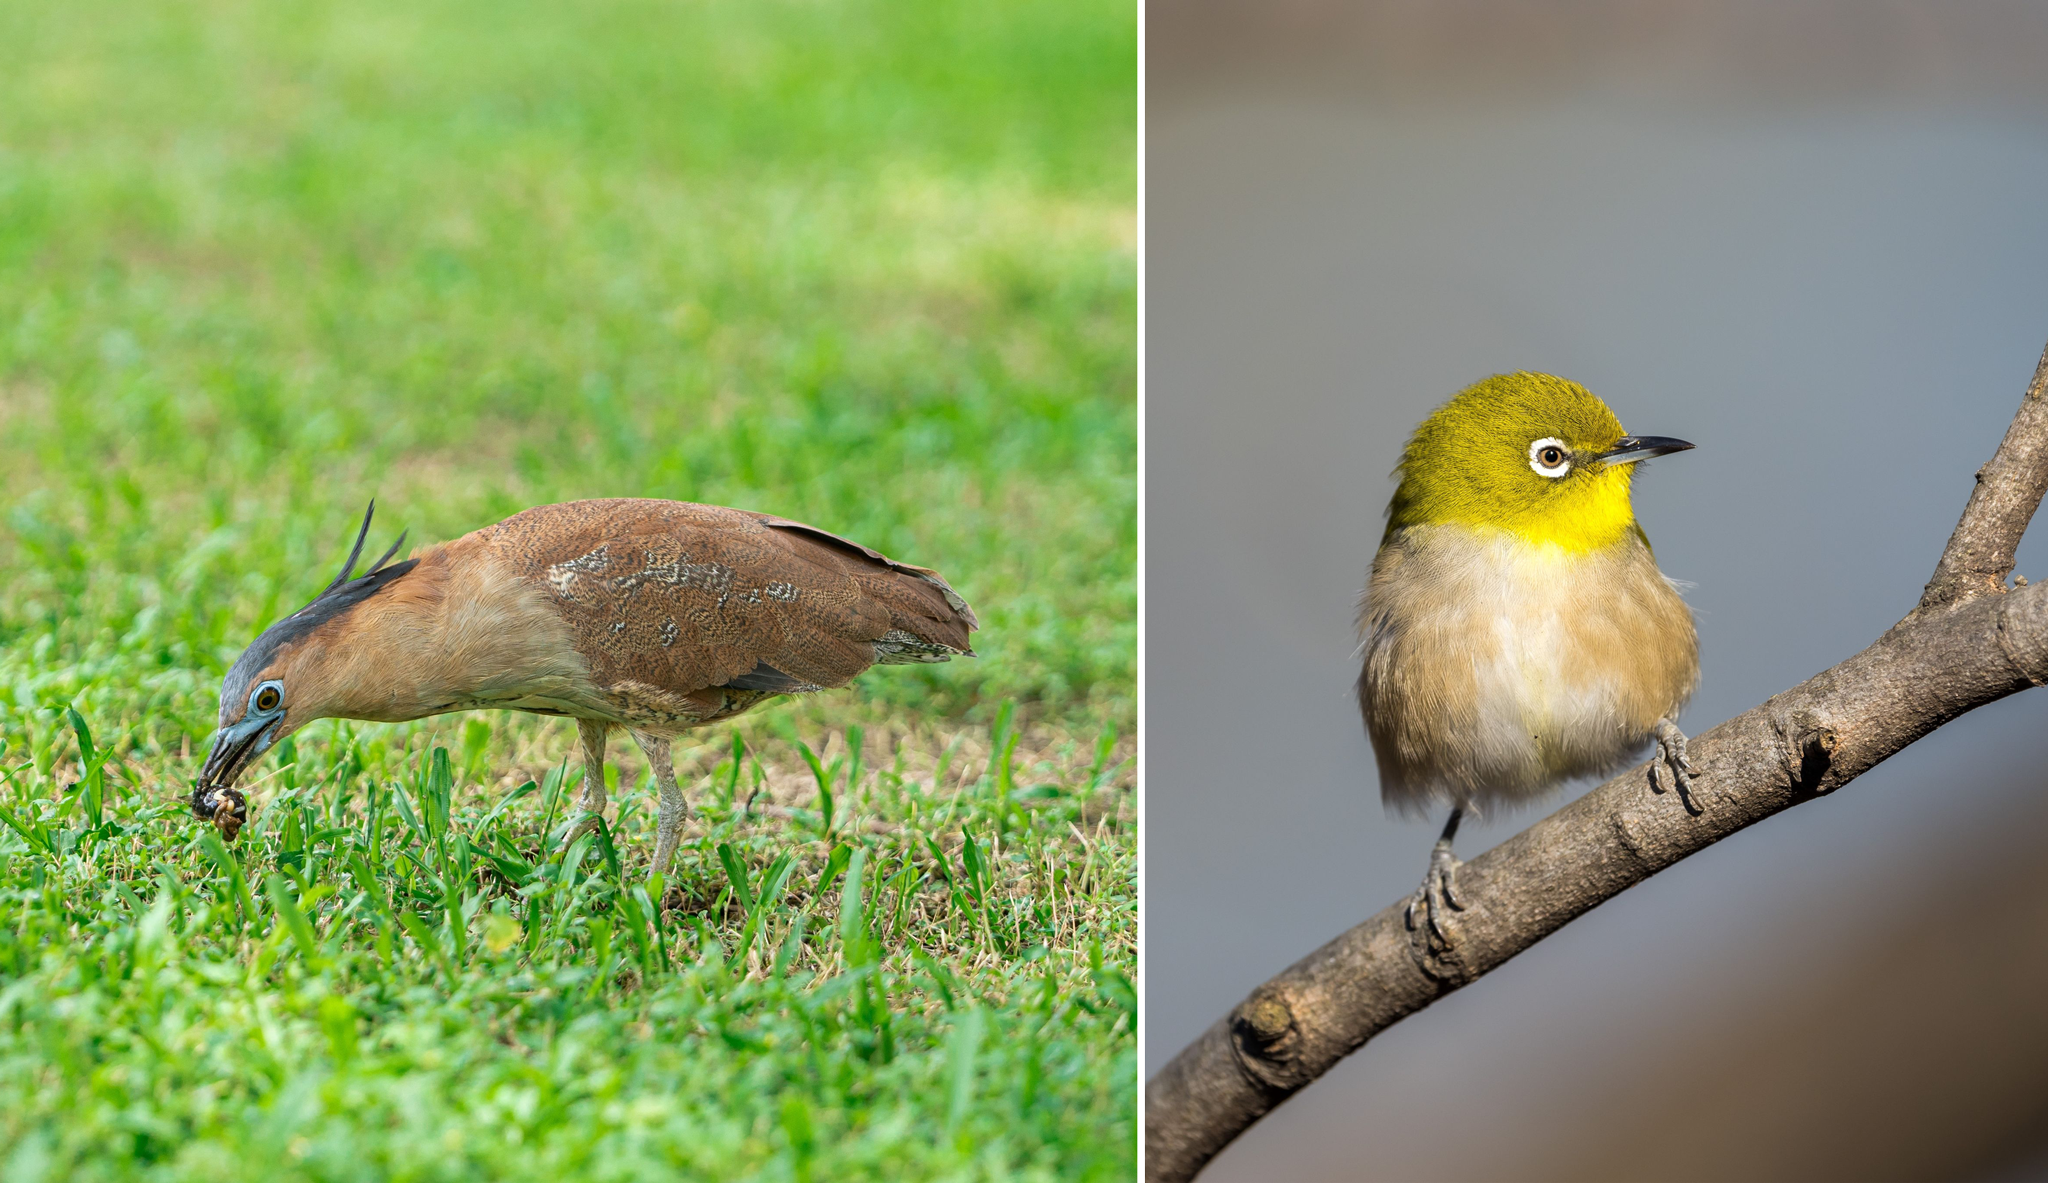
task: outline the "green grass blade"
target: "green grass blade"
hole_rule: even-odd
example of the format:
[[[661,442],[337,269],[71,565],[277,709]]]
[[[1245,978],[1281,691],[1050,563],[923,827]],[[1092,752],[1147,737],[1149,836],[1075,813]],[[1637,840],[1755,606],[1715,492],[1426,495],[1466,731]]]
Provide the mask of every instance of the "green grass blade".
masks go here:
[[[47,855],[53,856],[57,853],[47,830],[40,820],[32,816],[30,822],[24,822],[4,806],[0,806],[0,821],[4,821],[22,837],[32,848],[40,850]]]
[[[814,777],[818,788],[821,815],[820,836],[829,837],[832,831],[834,816],[834,802],[831,782],[833,778],[827,771],[818,757],[808,745],[799,740],[796,745]]]
[[[321,961],[321,950],[312,926],[293,895],[283,875],[273,871],[266,878],[266,890],[276,915],[307,962],[316,965]]]
[[[864,964],[866,960],[865,928],[862,895],[862,878],[866,855],[865,848],[855,848],[848,863],[845,880],[842,886],[839,914],[839,928],[844,956],[850,965]]]
[[[728,883],[735,899],[739,901],[743,910],[750,913],[755,910],[754,897],[746,868],[731,843],[719,843],[716,849],[717,856],[725,872]]]
[[[821,896],[828,891],[836,879],[846,868],[853,854],[853,848],[841,842],[832,849],[818,878],[814,891],[814,895]]]
[[[945,1128],[948,1139],[956,1138],[974,1100],[979,1053],[986,1024],[986,1013],[982,1007],[976,1006],[958,1014],[948,1045],[949,1100]]]

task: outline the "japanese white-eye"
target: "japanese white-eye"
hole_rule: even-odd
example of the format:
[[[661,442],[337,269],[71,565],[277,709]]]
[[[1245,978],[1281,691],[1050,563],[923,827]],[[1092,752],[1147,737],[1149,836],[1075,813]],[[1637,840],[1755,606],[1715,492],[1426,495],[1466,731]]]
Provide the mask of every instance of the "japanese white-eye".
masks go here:
[[[1434,948],[1453,944],[1445,908],[1459,909],[1451,842],[1462,814],[1535,798],[1571,779],[1615,772],[1654,739],[1680,793],[1690,789],[1683,735],[1673,721],[1698,681],[1697,637],[1690,611],[1659,567],[1632,510],[1630,491],[1636,461],[1694,447],[1681,439],[1628,435],[1612,411],[1584,387],[1556,376],[1523,372],[1491,377],[1459,393],[1420,424],[1403,453],[1398,486],[1359,612],[1363,665],[1356,691],[1388,807],[1412,813],[1447,804],[1451,815],[1408,914],[1425,911]]]

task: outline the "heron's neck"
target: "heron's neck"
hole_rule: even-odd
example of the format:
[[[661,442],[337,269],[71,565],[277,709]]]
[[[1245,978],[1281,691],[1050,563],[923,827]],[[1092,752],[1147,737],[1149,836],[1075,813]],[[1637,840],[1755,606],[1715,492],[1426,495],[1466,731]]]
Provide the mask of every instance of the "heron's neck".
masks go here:
[[[335,622],[324,646],[307,658],[327,716],[382,721],[402,721],[476,706],[505,705],[565,681],[588,683],[588,665],[575,649],[569,630],[537,590],[485,550],[463,539],[425,551],[413,571]]]

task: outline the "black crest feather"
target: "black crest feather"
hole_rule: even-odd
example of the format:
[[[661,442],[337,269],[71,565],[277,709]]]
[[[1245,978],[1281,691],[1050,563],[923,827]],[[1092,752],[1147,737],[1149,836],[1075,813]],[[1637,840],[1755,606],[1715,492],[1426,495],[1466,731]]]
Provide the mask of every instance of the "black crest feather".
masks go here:
[[[361,553],[374,515],[375,503],[373,498],[369,503],[357,537],[342,570],[314,601],[316,605],[321,598],[347,585],[350,581],[355,564]],[[377,574],[404,543],[407,533],[403,531],[389,549],[373,563],[364,574],[364,579]]]
[[[387,565],[405,541],[405,533],[359,577],[353,571],[363,549],[375,509],[372,499],[345,564],[334,580],[303,608],[270,626],[247,648],[230,669],[223,685],[223,707],[228,707],[247,694],[248,685],[260,671],[266,669],[280,648],[307,635],[320,625],[360,604],[412,570],[418,562],[411,559]]]

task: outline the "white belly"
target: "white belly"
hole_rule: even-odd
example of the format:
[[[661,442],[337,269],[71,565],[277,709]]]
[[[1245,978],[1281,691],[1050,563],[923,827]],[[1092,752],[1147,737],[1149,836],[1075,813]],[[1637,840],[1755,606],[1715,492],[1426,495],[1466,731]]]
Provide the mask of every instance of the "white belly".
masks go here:
[[[1526,799],[1575,777],[1612,772],[1644,746],[1657,719],[1675,714],[1693,687],[1697,672],[1696,641],[1690,614],[1638,538],[1593,554],[1576,554],[1501,532],[1442,525],[1405,529],[1381,549],[1361,614],[1364,663],[1359,685],[1360,703],[1380,767],[1383,797],[1395,807],[1424,808],[1436,800],[1477,808],[1494,802]]]

